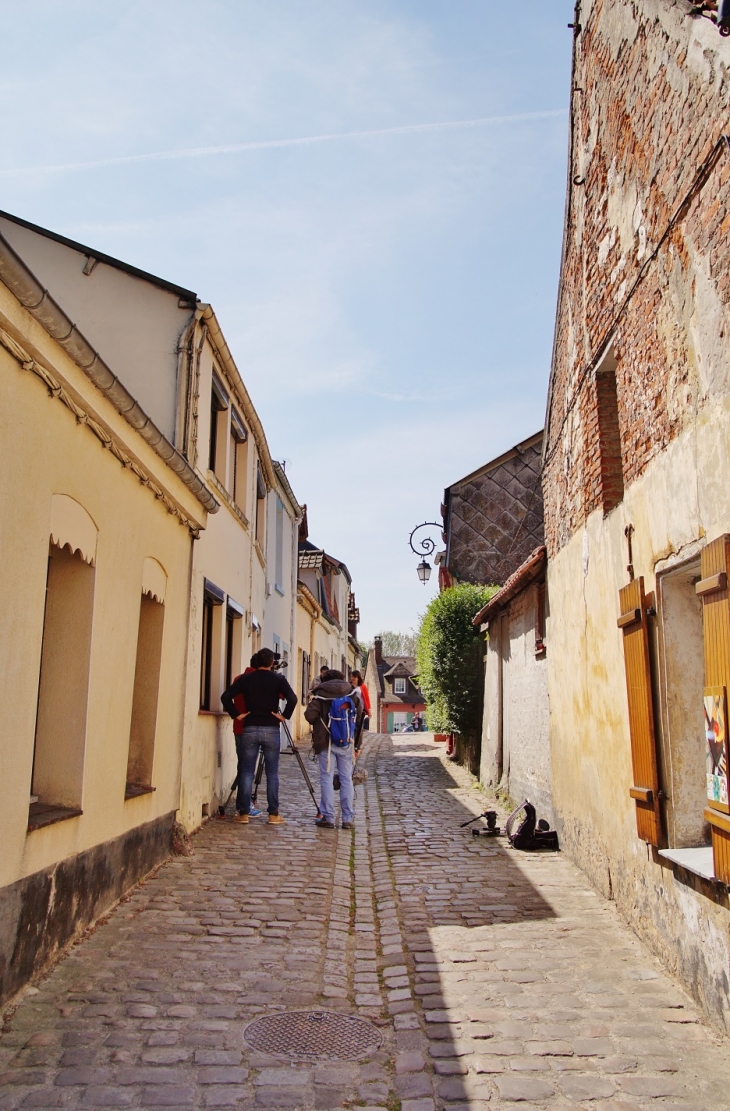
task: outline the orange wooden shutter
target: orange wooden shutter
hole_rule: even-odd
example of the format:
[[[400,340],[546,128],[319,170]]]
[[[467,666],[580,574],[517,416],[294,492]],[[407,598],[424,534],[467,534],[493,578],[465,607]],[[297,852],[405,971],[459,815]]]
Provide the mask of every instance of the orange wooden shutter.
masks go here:
[[[696,586],[696,592],[702,598],[703,614],[705,677],[706,688],[725,688],[730,691],[730,601],[728,597],[728,571],[730,552],[730,535],[724,534],[706,546],[701,555],[701,580]],[[730,808],[720,803],[708,801],[704,814],[711,827],[715,876],[730,885],[730,821],[726,813]]]
[[[636,804],[637,833],[640,838],[654,846],[663,845],[663,834],[658,794],[659,790],[646,606],[642,577],[638,577],[619,591],[621,614],[618,623],[623,635],[633,773],[633,783],[630,793]]]

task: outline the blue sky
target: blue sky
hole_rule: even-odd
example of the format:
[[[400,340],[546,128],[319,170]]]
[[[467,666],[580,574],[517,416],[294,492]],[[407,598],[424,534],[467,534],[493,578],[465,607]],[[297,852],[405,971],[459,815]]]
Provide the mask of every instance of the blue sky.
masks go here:
[[[349,564],[366,637],[384,628],[408,630],[436,589],[419,585],[406,539],[416,523],[437,518],[444,487],[538,429],[543,422],[558,276],[565,182],[572,2],[528,0],[516,5],[484,0],[165,0],[101,5],[91,0],[27,0],[4,13],[0,207],[189,287],[213,305],[265,426],[273,456],[284,460],[297,497],[308,504],[311,538]]]

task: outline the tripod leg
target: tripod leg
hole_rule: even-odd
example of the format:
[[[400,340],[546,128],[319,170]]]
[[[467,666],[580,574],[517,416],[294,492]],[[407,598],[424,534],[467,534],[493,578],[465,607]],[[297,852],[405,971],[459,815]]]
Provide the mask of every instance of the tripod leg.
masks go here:
[[[316,798],[312,783],[299,751],[294,742],[286,722],[283,722],[288,741],[288,745],[295,756],[310,794],[319,815],[319,805]]]
[[[238,783],[238,775],[233,783],[228,797],[223,805],[219,806],[219,815],[221,818],[224,817],[228,806],[229,805],[234,792],[236,790]]]
[[[252,794],[252,805],[256,805],[257,796],[264,769],[264,759],[262,750],[260,748],[257,757],[257,761],[254,780],[254,786]]]

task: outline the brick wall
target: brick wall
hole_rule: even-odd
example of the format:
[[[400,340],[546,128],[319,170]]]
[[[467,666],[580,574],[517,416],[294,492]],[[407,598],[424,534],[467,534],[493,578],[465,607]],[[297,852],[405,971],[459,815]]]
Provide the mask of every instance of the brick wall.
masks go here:
[[[652,459],[689,425],[713,393],[727,393],[726,369],[730,364],[730,324],[727,313],[730,291],[730,153],[721,150],[701,189],[695,189],[681,217],[666,235],[670,221],[725,128],[730,131],[730,40],[722,39],[710,21],[691,17],[693,6],[683,0],[584,0],[578,16],[572,95],[572,140],[563,260],[547,421],[543,479],[546,542],[553,557],[596,507],[608,512],[621,499],[621,489],[640,477]],[[610,375],[597,374],[608,341],[615,359],[616,401],[610,395]]]

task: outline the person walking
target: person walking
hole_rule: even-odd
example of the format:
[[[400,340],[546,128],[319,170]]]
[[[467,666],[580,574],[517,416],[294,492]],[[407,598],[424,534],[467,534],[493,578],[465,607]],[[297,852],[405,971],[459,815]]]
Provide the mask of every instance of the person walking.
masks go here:
[[[324,680],[314,691],[304,714],[305,718],[313,728],[313,749],[318,758],[320,775],[320,814],[315,823],[321,828],[333,829],[335,824],[335,776],[339,777],[340,801],[343,830],[352,829],[354,824],[354,790],[352,778],[354,761],[354,733],[357,722],[362,716],[364,708],[357,688],[347,681],[339,671],[328,670]],[[340,724],[346,721],[345,730],[346,739],[340,739]]]
[[[267,788],[268,824],[275,825],[284,824],[285,820],[279,813],[279,788],[280,722],[290,719],[298,698],[282,674],[272,670],[276,658],[270,649],[265,648],[256,653],[258,668],[237,678],[220,698],[230,717],[243,723],[243,731],[236,739],[240,770],[236,804],[237,814],[233,821],[248,824],[256,762],[259,751],[263,752]],[[247,709],[241,714],[234,703],[237,695],[242,695]],[[281,699],[286,703],[282,714],[279,709]]]
[[[351,682],[358,688],[363,702],[364,710],[364,715],[362,729],[365,731],[369,730],[369,722],[371,711],[371,703],[368,689],[364,681],[362,674],[358,669],[351,672]]]

